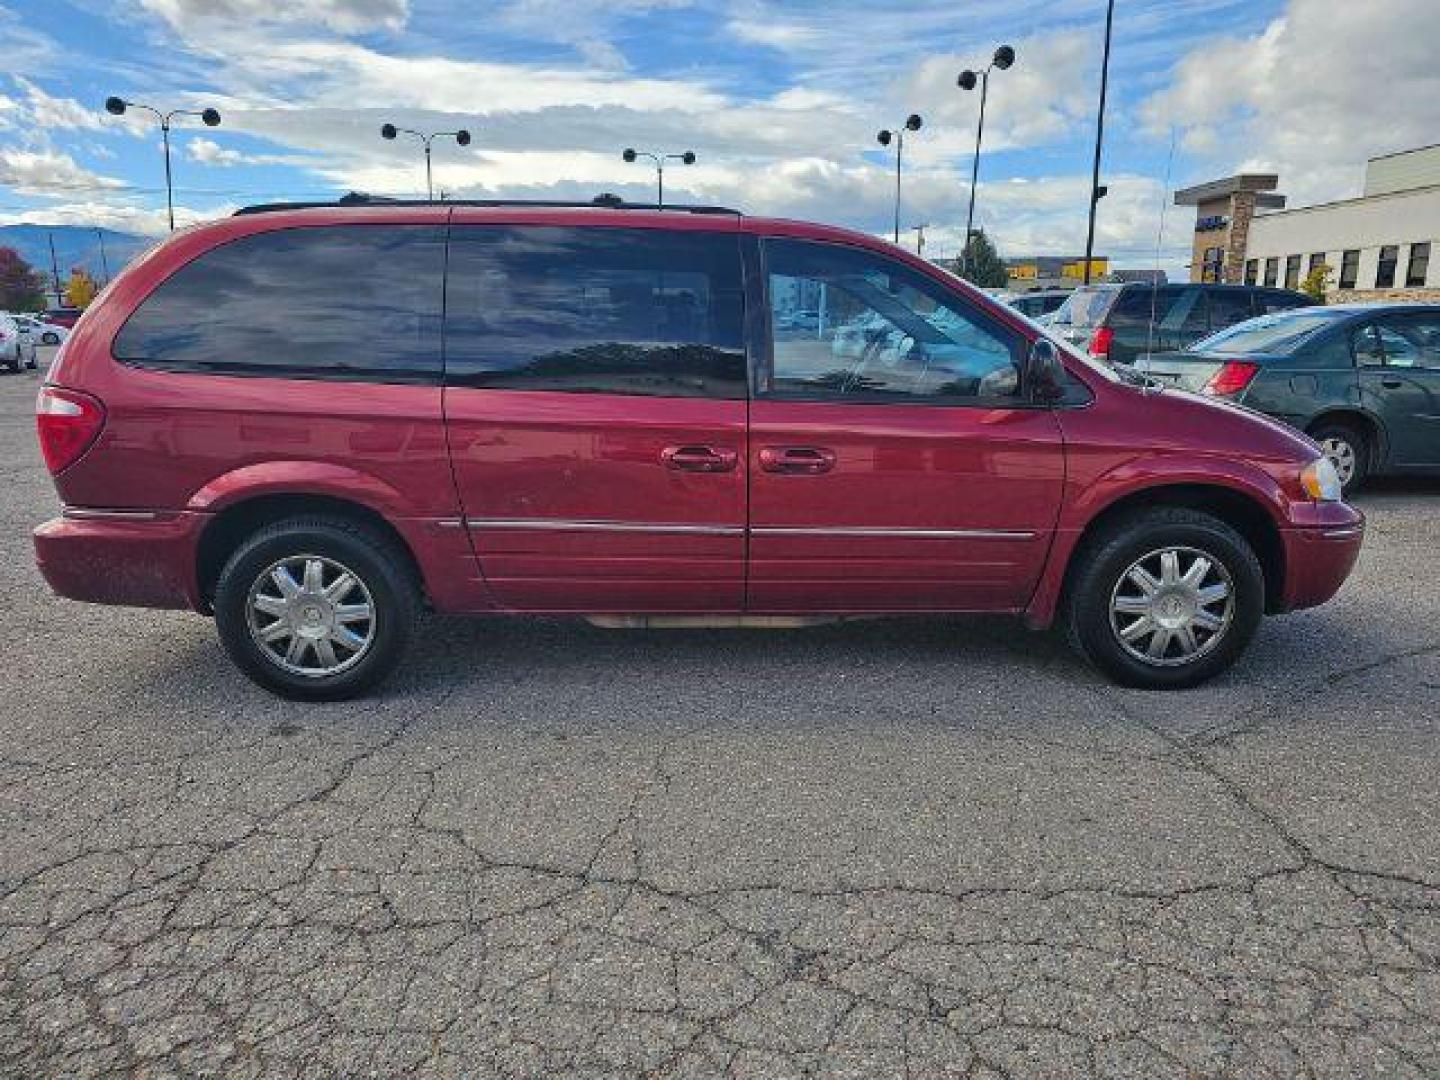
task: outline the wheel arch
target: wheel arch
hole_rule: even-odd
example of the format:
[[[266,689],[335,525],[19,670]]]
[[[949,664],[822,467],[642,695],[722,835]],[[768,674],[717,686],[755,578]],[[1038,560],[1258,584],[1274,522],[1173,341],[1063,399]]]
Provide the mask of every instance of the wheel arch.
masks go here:
[[[1367,464],[1374,469],[1388,461],[1390,449],[1388,433],[1382,421],[1374,414],[1362,408],[1342,406],[1326,409],[1307,422],[1304,429],[1307,435],[1312,435],[1324,425],[1334,423],[1358,429],[1369,441],[1370,460]]]
[[[1234,528],[1250,545],[1261,565],[1265,587],[1265,609],[1268,614],[1282,609],[1286,569],[1284,547],[1275,517],[1261,500],[1232,486],[1200,482],[1159,483],[1129,492],[1108,504],[1088,521],[1068,557],[1059,598],[1061,608],[1066,603],[1075,575],[1088,547],[1095,537],[1118,520],[1154,507],[1180,507],[1210,514]]]
[[[196,580],[199,598],[205,610],[210,611],[220,573],[229,557],[244,540],[260,528],[291,517],[316,514],[336,517],[364,524],[387,538],[406,561],[415,581],[423,586],[425,579],[415,552],[405,536],[377,509],[357,501],[329,494],[305,492],[267,492],[231,502],[212,517],[201,534],[196,551]]]

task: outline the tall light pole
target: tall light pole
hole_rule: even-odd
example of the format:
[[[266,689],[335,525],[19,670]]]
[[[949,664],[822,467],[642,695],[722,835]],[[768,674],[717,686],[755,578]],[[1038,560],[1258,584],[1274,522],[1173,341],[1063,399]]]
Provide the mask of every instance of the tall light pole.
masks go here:
[[[918,131],[924,122],[919,114],[910,114],[902,127],[894,129],[882,129],[877,135],[877,141],[881,146],[888,147],[893,141],[896,147],[895,162],[895,195],[893,240],[895,244],[899,244],[901,204],[901,177],[904,135],[905,131]]]
[[[962,273],[968,272],[973,231],[973,221],[986,103],[988,95],[988,78],[992,69],[1005,70],[1012,66],[1016,56],[1014,48],[1008,45],[1002,45],[996,49],[990,64],[979,73],[968,69],[961,72],[957,79],[957,85],[964,90],[973,90],[978,82],[981,87],[981,94],[975,151],[972,163],[972,171],[964,246],[962,253]]]
[[[647,158],[655,164],[657,176],[657,206],[664,207],[664,169],[666,161],[678,161],[685,165],[694,165],[697,159],[696,155],[692,150],[681,153],[664,153],[644,151],[638,151],[632,148],[626,148],[622,153],[622,160],[628,163],[633,163],[642,157]]]
[[[412,135],[420,139],[424,147],[427,187],[427,201],[434,201],[432,170],[432,141],[437,138],[446,137],[453,137],[459,146],[464,147],[470,144],[471,136],[468,130],[460,129],[456,131],[427,133],[400,127],[387,123],[381,127],[381,136],[387,140],[395,140],[400,133]]]
[[[99,245],[99,252],[101,258],[104,284],[108,285],[110,278],[110,274],[108,266],[108,260],[106,252],[103,231],[100,227],[96,227],[95,231]]]
[[[923,252],[925,244],[925,230],[929,227],[929,223],[922,223],[911,226],[912,230],[916,233],[916,254],[923,257]]]
[[[1087,286],[1091,280],[1095,226],[1098,202],[1109,190],[1099,183],[1105,109],[1114,9],[1114,0],[1108,0],[1105,29],[1101,80],[1093,161],[1092,184],[1089,209],[1083,280]]]
[[[178,116],[199,116],[207,127],[215,127],[221,123],[220,113],[215,108],[207,108],[201,111],[177,109],[163,112],[151,106],[125,100],[117,96],[110,96],[105,103],[106,112],[120,117],[130,108],[145,110],[155,115],[160,122],[164,152],[167,205],[169,228],[174,230],[173,190],[169,134],[173,119]]]

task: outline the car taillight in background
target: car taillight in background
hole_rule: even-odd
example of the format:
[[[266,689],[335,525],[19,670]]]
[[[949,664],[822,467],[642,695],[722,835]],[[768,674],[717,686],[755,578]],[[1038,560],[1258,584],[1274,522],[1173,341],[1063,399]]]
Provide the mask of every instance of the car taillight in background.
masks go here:
[[[42,453],[47,467],[52,474],[58,474],[74,462],[92,445],[104,426],[105,414],[102,404],[90,395],[60,387],[46,386],[39,393],[36,405],[37,429]]]
[[[1109,327],[1102,326],[1095,329],[1088,344],[1087,350],[1091,357],[1108,362],[1110,351],[1114,336],[1114,331]]]
[[[1248,361],[1227,361],[1206,383],[1201,392],[1206,395],[1226,397],[1238,395],[1244,391],[1254,379],[1259,370],[1259,365]]]

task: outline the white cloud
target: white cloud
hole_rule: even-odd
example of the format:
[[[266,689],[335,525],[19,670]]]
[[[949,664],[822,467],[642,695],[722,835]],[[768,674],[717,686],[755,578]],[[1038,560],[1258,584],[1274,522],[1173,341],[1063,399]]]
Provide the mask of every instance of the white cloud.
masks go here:
[[[162,237],[170,231],[165,206],[147,207],[127,202],[83,201],[61,203],[38,209],[14,212],[0,212],[0,225],[20,224],[71,225],[106,228],[145,236]],[[178,204],[175,208],[176,226],[180,228],[230,214],[234,208],[230,205],[202,210]]]
[[[1200,44],[1176,66],[1170,85],[1145,101],[1140,114],[1151,133],[1166,135],[1173,124],[1181,133],[1183,147],[1200,156],[1205,178],[1247,168],[1276,171],[1293,205],[1358,194],[1365,157],[1434,142],[1440,132],[1440,69],[1435,46],[1440,37],[1440,5],[1433,0],[1367,0],[1363,3],[1337,3],[1332,0],[1290,0],[1285,13],[1253,37],[1221,38]]]
[[[67,154],[56,151],[34,151],[6,148],[0,148],[0,184],[11,188],[21,195],[50,195],[78,191],[90,191],[124,187],[121,181],[93,173],[77,163]]]
[[[325,28],[341,33],[357,33],[381,29],[396,30],[404,25],[409,15],[409,0],[239,0],[141,0],[143,7],[167,21],[174,28],[183,32],[197,32],[220,23],[254,24],[263,23],[285,23]]]

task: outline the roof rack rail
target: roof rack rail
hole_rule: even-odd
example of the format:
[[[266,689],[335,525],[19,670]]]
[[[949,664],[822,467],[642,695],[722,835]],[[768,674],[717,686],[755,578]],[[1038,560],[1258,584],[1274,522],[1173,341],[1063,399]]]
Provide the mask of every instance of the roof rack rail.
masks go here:
[[[305,201],[258,204],[243,207],[234,211],[234,216],[307,209],[364,206],[407,207],[446,206],[500,208],[506,207],[572,209],[590,209],[599,208],[741,216],[741,211],[729,207],[687,204],[629,203],[616,195],[605,193],[587,201],[482,199],[447,199],[443,200],[405,199],[355,192],[351,192],[333,201]]]

